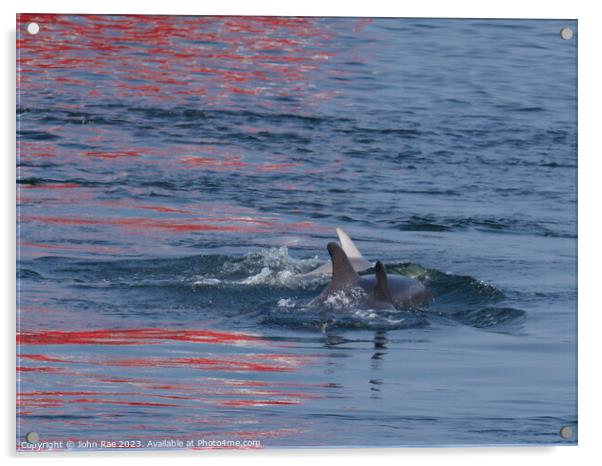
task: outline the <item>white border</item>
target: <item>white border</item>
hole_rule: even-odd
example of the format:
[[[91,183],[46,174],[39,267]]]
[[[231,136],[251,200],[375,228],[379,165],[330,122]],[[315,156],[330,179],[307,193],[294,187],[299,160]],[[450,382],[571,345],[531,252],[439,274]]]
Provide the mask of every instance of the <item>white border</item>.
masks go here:
[[[2,27],[2,87],[4,108],[0,115],[2,138],[3,181],[1,189],[4,249],[1,285],[4,302],[4,340],[1,347],[3,401],[0,439],[3,456],[11,463],[17,460],[14,452],[15,438],[14,376],[15,238],[15,87],[14,42],[15,16],[16,12],[77,13],[200,14],[224,14],[342,16],[557,18],[579,19],[579,356],[579,447],[438,449],[276,450],[241,452],[222,451],[206,452],[95,453],[61,454],[19,454],[19,465],[42,459],[56,465],[71,461],[95,464],[120,458],[160,465],[169,457],[177,458],[178,464],[206,463],[226,465],[243,461],[251,465],[286,463],[292,465],[318,461],[333,464],[362,464],[375,461],[381,464],[417,464],[506,465],[510,463],[543,463],[547,465],[592,464],[600,457],[597,435],[602,391],[600,384],[600,365],[597,355],[600,348],[598,334],[602,330],[596,282],[600,277],[600,213],[600,161],[601,157],[599,109],[602,105],[599,88],[602,78],[600,71],[601,18],[597,13],[594,1],[538,1],[516,0],[497,1],[453,0],[417,0],[406,2],[375,0],[361,2],[356,0],[189,0],[104,0],[96,2],[77,0],[24,0],[11,4],[4,0],[0,3]]]
[[[216,0],[212,1],[192,0],[147,0],[143,1],[129,0],[105,0],[97,2],[84,2],[76,0],[22,0],[17,2],[20,12],[51,13],[127,13],[150,14],[261,15],[349,16],[458,17],[472,18],[479,17],[528,18],[559,18],[566,19],[575,18],[581,9],[579,1],[570,2],[550,0],[545,3],[521,0],[491,1],[457,0],[453,1],[437,0],[425,0],[399,3],[385,0],[373,0],[368,2],[335,0],[290,0],[286,1],[264,0],[247,1],[243,0]]]

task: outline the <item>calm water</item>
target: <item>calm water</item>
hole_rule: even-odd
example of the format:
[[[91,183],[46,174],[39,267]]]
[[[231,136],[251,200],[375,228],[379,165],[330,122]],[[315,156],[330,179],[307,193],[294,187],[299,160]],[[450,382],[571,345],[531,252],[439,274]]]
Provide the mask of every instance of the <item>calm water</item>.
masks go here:
[[[537,21],[67,16],[21,15],[18,26],[18,368],[17,447],[27,432],[37,431],[42,441],[88,441],[73,448],[99,448],[102,441],[193,441],[181,448],[204,448],[200,440],[260,440],[262,447],[475,445],[576,443],[577,418],[576,365],[576,169],[576,39],[561,41],[558,30],[576,21]],[[390,272],[432,279],[435,298],[427,308],[411,312],[337,311],[306,306],[328,281],[297,277],[326,261],[326,244],[335,238],[334,227],[343,226],[369,260],[383,259]],[[37,36],[26,35],[24,26],[33,19],[42,27]],[[574,438],[561,440],[559,428],[572,425]]]

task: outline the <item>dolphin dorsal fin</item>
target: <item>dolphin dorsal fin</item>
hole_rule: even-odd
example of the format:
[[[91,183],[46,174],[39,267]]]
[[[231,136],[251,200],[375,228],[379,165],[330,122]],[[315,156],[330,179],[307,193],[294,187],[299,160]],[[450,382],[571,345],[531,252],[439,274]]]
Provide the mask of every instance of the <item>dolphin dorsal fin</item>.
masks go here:
[[[344,250],[337,243],[331,242],[326,246],[330,255],[332,264],[332,278],[330,286],[330,291],[341,289],[354,284],[358,281],[359,277],[355,271]]]
[[[376,280],[376,284],[374,290],[374,297],[382,301],[392,302],[392,299],[388,283],[388,279],[385,267],[381,261],[377,261],[375,267]]]
[[[342,248],[349,259],[355,271],[358,272],[365,270],[373,266],[371,263],[365,259],[359,250],[345,231],[340,228],[336,228],[336,232],[341,244]]]
[[[342,248],[349,259],[359,258],[360,259],[364,259],[361,253],[346,232],[340,228],[336,228],[336,232],[340,242]]]

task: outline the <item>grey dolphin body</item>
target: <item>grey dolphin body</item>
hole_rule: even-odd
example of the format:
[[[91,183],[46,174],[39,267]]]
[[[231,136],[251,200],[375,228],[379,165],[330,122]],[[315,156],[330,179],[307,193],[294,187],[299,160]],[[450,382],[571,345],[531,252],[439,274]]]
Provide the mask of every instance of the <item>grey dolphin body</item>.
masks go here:
[[[359,298],[353,305],[360,308],[369,309],[399,309],[421,305],[426,303],[430,296],[428,286],[417,280],[397,275],[387,276],[384,265],[379,261],[375,264],[375,276],[359,276],[344,251],[338,244],[331,242],[327,247],[332,263],[332,278],[329,284],[318,297],[313,300],[310,304],[320,304],[341,293],[352,293],[359,290]]]

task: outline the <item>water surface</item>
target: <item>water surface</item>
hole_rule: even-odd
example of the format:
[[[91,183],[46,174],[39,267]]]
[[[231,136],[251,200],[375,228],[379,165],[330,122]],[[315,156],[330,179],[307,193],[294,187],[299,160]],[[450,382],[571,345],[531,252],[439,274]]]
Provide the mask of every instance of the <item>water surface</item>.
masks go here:
[[[577,421],[576,362],[577,276],[576,40],[561,41],[558,31],[574,21],[85,16],[21,15],[18,22],[18,352],[17,447],[24,450],[23,435],[36,430],[43,441],[73,441],[77,449],[100,448],[100,441],[135,442],[214,439],[261,441],[261,447],[575,444]],[[427,308],[405,312],[340,311],[306,306],[329,280],[297,277],[327,260],[326,247],[337,225],[345,229],[368,259],[385,261],[389,272],[433,280],[434,299]],[[40,34],[31,37],[24,30],[30,20],[40,23]],[[572,425],[575,438],[561,440],[559,429]],[[197,443],[176,448],[205,448]]]

